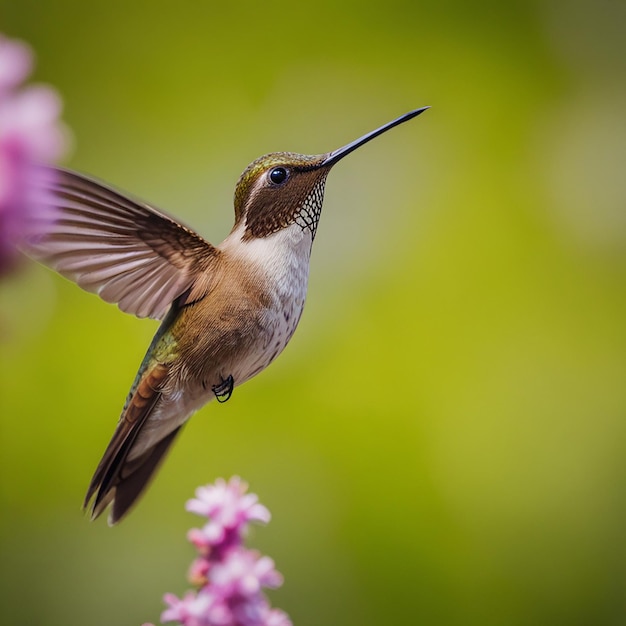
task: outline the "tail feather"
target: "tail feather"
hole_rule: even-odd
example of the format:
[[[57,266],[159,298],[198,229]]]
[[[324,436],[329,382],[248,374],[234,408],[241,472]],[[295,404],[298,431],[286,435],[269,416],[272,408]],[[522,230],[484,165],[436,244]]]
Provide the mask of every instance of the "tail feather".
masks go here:
[[[93,520],[100,516],[108,506],[112,504],[108,522],[113,526],[125,516],[147,487],[170,447],[182,427],[182,424],[149,449],[141,456],[132,460],[128,460],[128,451],[110,467],[103,482],[95,482],[97,474],[92,481],[84,505],[85,509],[95,493],[95,498],[91,507],[91,519]]]
[[[124,516],[144,490],[180,429],[180,425],[162,433],[161,437],[148,444],[144,439],[140,444],[145,450],[137,449],[138,438],[146,422],[151,416],[161,396],[160,390],[166,380],[169,369],[166,365],[158,363],[142,374],[132,391],[117,428],[95,472],[87,491],[83,507],[87,508],[92,499],[91,511],[92,519],[96,518],[112,503],[112,508],[109,521],[113,525]]]
[[[154,474],[164,459],[167,451],[183,426],[179,426],[157,444],[136,462],[132,462],[136,468],[132,473],[120,478],[119,482],[113,490],[113,502],[109,518],[109,522],[112,526],[123,518],[146,488]]]

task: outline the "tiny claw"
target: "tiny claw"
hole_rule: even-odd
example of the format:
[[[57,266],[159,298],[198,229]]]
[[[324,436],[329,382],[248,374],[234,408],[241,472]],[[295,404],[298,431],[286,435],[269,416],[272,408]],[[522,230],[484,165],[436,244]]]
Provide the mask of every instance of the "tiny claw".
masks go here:
[[[222,382],[218,385],[212,386],[212,390],[215,395],[218,402],[223,403],[229,400],[232,394],[234,386],[234,380],[232,375],[230,375],[225,379],[222,378]]]

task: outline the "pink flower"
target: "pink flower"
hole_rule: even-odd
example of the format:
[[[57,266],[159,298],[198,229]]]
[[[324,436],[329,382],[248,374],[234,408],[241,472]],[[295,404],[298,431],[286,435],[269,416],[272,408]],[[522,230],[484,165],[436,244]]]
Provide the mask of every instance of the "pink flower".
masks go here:
[[[161,622],[177,621],[186,626],[234,626],[230,609],[225,605],[224,600],[205,590],[201,590],[196,594],[189,591],[181,600],[172,594],[166,594],[164,600],[170,606],[161,615]]]
[[[282,611],[270,608],[266,598],[261,594],[244,602],[240,602],[233,607],[232,612],[235,626],[293,626],[287,615]]]
[[[32,69],[32,53],[29,47],[25,44],[16,40],[8,40],[0,34],[0,94],[17,86],[26,79]]]
[[[233,477],[228,483],[221,479],[196,491],[196,498],[187,502],[188,510],[209,518],[203,529],[192,529],[187,536],[200,553],[193,562],[189,572],[190,581],[200,587],[197,593],[189,592],[181,599],[169,593],[164,598],[168,607],[161,616],[161,622],[177,621],[184,626],[293,626],[284,612],[271,608],[263,592],[263,588],[278,588],[283,582],[281,574],[276,571],[273,559],[246,548],[243,544],[244,532],[249,521],[267,522],[270,518],[269,511],[259,503],[256,495],[246,493],[247,485],[237,477]]]
[[[250,597],[259,593],[263,587],[276,588],[283,583],[282,577],[274,568],[274,561],[268,557],[261,557],[257,552],[248,550],[242,547],[238,547],[229,551],[221,562],[215,564],[209,572],[208,581],[212,588],[218,591],[223,596],[239,596]]]
[[[41,163],[50,163],[61,157],[66,147],[66,132],[58,119],[62,108],[59,96],[52,88],[41,86],[19,87],[32,71],[33,56],[29,47],[24,43],[6,38],[0,34],[0,275],[10,267],[15,256],[16,245],[24,234],[29,219],[46,203],[41,191],[53,173],[40,167]]]
[[[229,545],[239,540],[249,521],[269,522],[271,516],[267,508],[258,502],[258,497],[254,494],[246,494],[247,484],[238,477],[234,477],[227,483],[222,479],[218,479],[214,485],[209,485],[196,489],[196,498],[187,501],[186,510],[209,518],[209,522],[201,529],[193,529],[189,534],[190,541],[199,548],[206,548]]]
[[[188,573],[188,579],[190,583],[196,586],[204,586],[208,581],[208,573],[211,566],[211,562],[207,558],[200,556],[193,561]]]
[[[292,626],[292,623],[287,614],[279,609],[270,609],[265,618],[265,622],[264,626]]]

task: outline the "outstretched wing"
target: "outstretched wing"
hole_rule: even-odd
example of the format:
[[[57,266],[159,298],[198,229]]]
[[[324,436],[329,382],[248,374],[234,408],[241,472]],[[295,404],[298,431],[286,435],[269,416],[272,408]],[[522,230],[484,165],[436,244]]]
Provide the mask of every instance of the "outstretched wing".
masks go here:
[[[42,209],[33,215],[23,247],[27,254],[54,269],[86,290],[96,293],[107,302],[117,303],[122,310],[140,317],[163,318],[173,300],[188,292],[187,301],[201,298],[209,288],[207,272],[219,254],[218,250],[194,232],[149,205],[134,200],[103,184],[77,173],[59,168],[45,168],[42,174],[43,188],[38,190]]]

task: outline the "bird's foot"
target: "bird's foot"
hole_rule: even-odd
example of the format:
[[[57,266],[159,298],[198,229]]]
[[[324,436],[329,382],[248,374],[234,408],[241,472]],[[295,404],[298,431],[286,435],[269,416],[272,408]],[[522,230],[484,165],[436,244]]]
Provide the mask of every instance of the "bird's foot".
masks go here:
[[[212,390],[215,395],[218,402],[223,403],[230,399],[233,391],[234,385],[234,380],[232,375],[230,375],[225,379],[222,378],[222,382],[218,385],[212,386]]]

